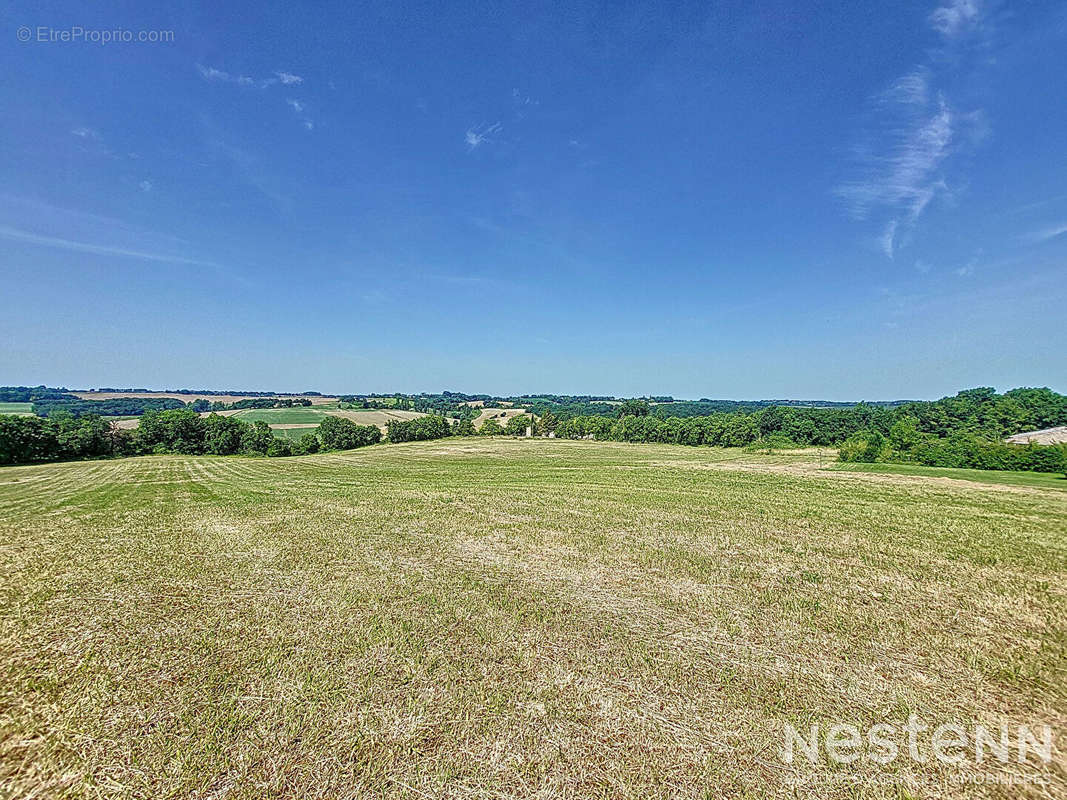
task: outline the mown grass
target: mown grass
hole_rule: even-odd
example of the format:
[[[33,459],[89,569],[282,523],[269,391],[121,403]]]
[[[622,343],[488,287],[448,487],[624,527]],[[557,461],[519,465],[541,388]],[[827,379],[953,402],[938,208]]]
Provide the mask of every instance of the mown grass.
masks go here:
[[[293,442],[299,441],[305,434],[310,433],[315,434],[316,428],[312,427],[310,428],[286,428],[280,429],[278,428],[272,429],[273,435],[278,438]]]
[[[261,409],[248,409],[237,412],[235,416],[247,422],[262,421],[271,424],[291,424],[320,423],[327,415],[324,411],[308,407],[297,407],[295,408]]]
[[[1042,473],[1027,471],[1008,471],[931,467],[914,464],[876,463],[837,463],[832,466],[833,470],[948,478],[983,483],[1053,489],[1067,490],[1067,478],[1062,474]]]
[[[32,403],[28,402],[0,402],[0,414],[27,415],[32,415]]]
[[[155,797],[846,796],[1062,796],[1067,789],[1062,734],[1051,764],[946,766],[933,763],[781,764],[782,724],[903,722],[913,712],[926,722],[1049,724],[1062,733],[1067,712],[1067,503],[1062,493],[1037,487],[978,485],[912,476],[827,471],[809,453],[762,455],[701,448],[565,441],[464,439],[379,447],[296,459],[161,457],[0,469],[0,783],[11,795]],[[1014,773],[1039,781],[1008,790],[961,780]]]

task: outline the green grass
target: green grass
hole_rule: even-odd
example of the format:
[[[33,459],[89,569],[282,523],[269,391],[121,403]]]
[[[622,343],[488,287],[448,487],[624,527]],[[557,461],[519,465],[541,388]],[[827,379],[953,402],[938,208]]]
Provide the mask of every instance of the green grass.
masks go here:
[[[960,778],[1018,775],[1043,779],[1033,796],[1065,796],[1067,777],[1062,737],[1051,765],[942,766],[900,759],[885,767],[863,760],[846,767],[779,762],[783,725],[904,723],[911,712],[925,723],[1048,724],[1062,732],[1067,716],[1067,497],[1060,491],[823,469],[817,455],[608,443],[473,438],[364,448],[350,453],[279,459],[163,456],[0,469],[0,785],[5,796],[258,798],[263,797],[956,797],[998,795],[996,785],[963,783]]]
[[[28,402],[0,402],[0,414],[28,415],[32,415],[32,403]]]
[[[930,467],[912,464],[878,463],[867,464],[855,463],[842,463],[833,465],[832,469],[844,471],[907,475],[930,477],[943,477],[984,483],[1067,490],[1067,478],[1062,474],[1041,473],[1026,471],[1001,471]]]
[[[319,423],[327,416],[325,412],[307,407],[297,408],[261,409],[251,409],[243,410],[234,415],[245,422],[262,421],[271,424],[288,424]]]
[[[271,429],[274,436],[278,438],[285,439],[291,442],[296,442],[304,435],[308,433],[315,434],[316,428],[296,428],[294,429]]]

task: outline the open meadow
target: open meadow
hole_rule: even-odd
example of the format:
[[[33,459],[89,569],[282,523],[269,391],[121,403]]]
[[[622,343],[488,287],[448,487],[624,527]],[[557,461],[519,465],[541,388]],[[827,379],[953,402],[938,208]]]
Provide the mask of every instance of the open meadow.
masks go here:
[[[752,454],[735,449],[477,437],[448,439],[286,459],[164,456],[0,468],[0,785],[5,796],[92,797],[758,797],[1067,796],[1067,495],[1058,484],[984,483],[931,473],[902,474],[834,469],[827,451]],[[947,765],[932,760],[782,762],[783,726],[890,723],[900,729],[911,714],[926,724],[1049,725],[1058,737],[1051,761]]]
[[[297,407],[286,408],[224,410],[216,412],[201,412],[200,417],[207,417],[213,414],[232,416],[247,422],[263,421],[267,423],[277,437],[295,441],[308,432],[313,432],[326,417],[331,416],[345,418],[359,425],[372,425],[378,427],[384,434],[390,421],[402,421],[424,416],[421,412],[402,410],[340,410],[330,407]],[[117,427],[128,430],[135,430],[140,424],[139,417],[112,419]]]

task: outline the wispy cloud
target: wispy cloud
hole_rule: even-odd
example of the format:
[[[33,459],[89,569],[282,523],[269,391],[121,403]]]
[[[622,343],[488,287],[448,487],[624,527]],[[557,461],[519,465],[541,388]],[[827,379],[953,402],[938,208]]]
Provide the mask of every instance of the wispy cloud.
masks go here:
[[[882,250],[891,260],[893,257],[896,233],[899,222],[895,219],[889,221],[879,241]]]
[[[860,177],[839,186],[835,192],[845,203],[850,214],[858,219],[867,219],[878,211],[888,211],[892,216],[886,229],[890,247],[899,224],[915,222],[938,192],[946,188],[945,182],[938,174],[938,168],[951,151],[959,120],[940,95],[935,102],[921,100],[923,90],[916,85],[909,88],[905,100],[891,94],[894,99],[881,103],[884,115],[880,129],[875,132],[876,143],[858,153]]]
[[[982,14],[982,5],[980,0],[951,0],[947,3],[935,9],[929,16],[929,22],[933,28],[947,38],[954,38],[966,32],[979,24]]]
[[[129,249],[123,247],[97,244],[38,234],[24,230],[0,225],[0,238],[32,244],[98,255],[125,257],[149,261],[221,268],[219,264],[171,254]]]
[[[139,184],[139,188],[144,192],[149,192],[152,190],[153,186],[152,182],[146,179],[147,180],[142,180]]]
[[[877,237],[878,248],[891,260],[934,198],[949,191],[945,174],[947,160],[969,144],[979,141],[985,132],[985,119],[981,111],[962,112],[953,107],[946,95],[936,87],[934,66],[938,61],[932,58],[929,63],[916,66],[872,98],[869,123],[861,145],[854,147],[854,176],[838,185],[834,190],[851,216],[860,220],[878,220],[881,232]],[[954,37],[968,27],[979,24],[982,16],[979,0],[951,0],[930,14],[930,24],[947,38]]]
[[[304,80],[302,77],[286,71],[275,71],[272,77],[258,79],[245,75],[232,73],[222,69],[197,63],[196,68],[201,77],[208,81],[214,82],[229,83],[246,87],[254,87],[262,89],[278,84],[289,86],[302,84]]]
[[[468,129],[465,134],[464,139],[468,147],[468,151],[472,151],[482,145],[493,141],[493,136],[502,130],[502,125],[499,121],[497,123],[479,128],[473,127]]]
[[[97,131],[90,128],[82,126],[72,130],[71,134],[83,139],[99,139],[100,137]]]
[[[205,80],[219,82],[232,83],[245,86],[252,86],[257,83],[251,78],[243,75],[235,75],[223,70],[213,67],[196,64],[197,71]]]
[[[300,118],[302,126],[307,130],[310,131],[314,129],[314,123],[308,116],[304,115],[305,105],[301,101],[294,99],[288,99],[287,103]]]
[[[1067,222],[1060,224],[1051,226],[1032,232],[1024,238],[1031,243],[1041,243],[1061,236],[1067,233]]]
[[[291,72],[283,71],[275,71],[272,77],[258,80],[247,76],[234,74],[218,68],[203,65],[199,63],[195,65],[199,74],[207,81],[233,84],[245,87],[253,87],[263,90],[278,84],[291,87],[298,86],[304,83],[304,78]],[[301,126],[310,132],[315,126],[314,122],[304,114],[305,104],[299,100],[290,98],[285,101],[300,118]]]

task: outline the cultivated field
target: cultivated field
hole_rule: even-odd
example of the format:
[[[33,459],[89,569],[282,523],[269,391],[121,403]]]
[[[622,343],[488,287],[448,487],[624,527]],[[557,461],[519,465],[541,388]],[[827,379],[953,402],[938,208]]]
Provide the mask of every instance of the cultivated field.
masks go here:
[[[343,417],[361,425],[374,425],[385,431],[390,420],[406,420],[422,416],[424,413],[404,410],[342,410],[305,407],[291,407],[293,408],[227,410],[215,412],[204,412],[199,416],[206,417],[213,413],[225,416],[234,416],[247,422],[261,421],[267,422],[277,435],[295,440],[307,432],[315,429],[326,416]],[[139,426],[139,418],[117,419],[114,424],[118,427],[132,430]]]
[[[1052,486],[997,485],[939,477],[834,470],[828,453],[757,455],[734,450],[569,441],[474,438],[371,447],[349,453],[287,459],[166,456],[0,469],[0,785],[5,796],[88,797],[862,797],[1066,796],[1067,792],[1067,493]],[[929,732],[919,739],[926,764],[903,757],[883,766],[863,758],[849,765],[782,763],[783,725],[905,723],[911,713],[924,723],[1052,725],[1058,738],[1051,763],[943,765],[929,758]],[[1037,781],[1013,787],[973,781],[1014,776]]]
[[[0,402],[0,414],[27,415],[32,415],[32,403],[28,402]]]
[[[158,392],[104,392],[91,391],[87,392],[70,392],[76,397],[86,400],[101,400],[135,398],[169,398],[178,399],[187,403],[200,399],[204,399],[214,402],[233,403],[241,400],[250,399],[250,396],[242,395],[228,395]],[[337,398],[317,395],[292,395],[287,397],[309,399],[313,405],[333,404],[337,402]]]
[[[512,417],[529,413],[521,408],[498,408],[483,408],[478,416],[473,421],[474,427],[477,429],[490,418],[494,418],[503,428]]]

